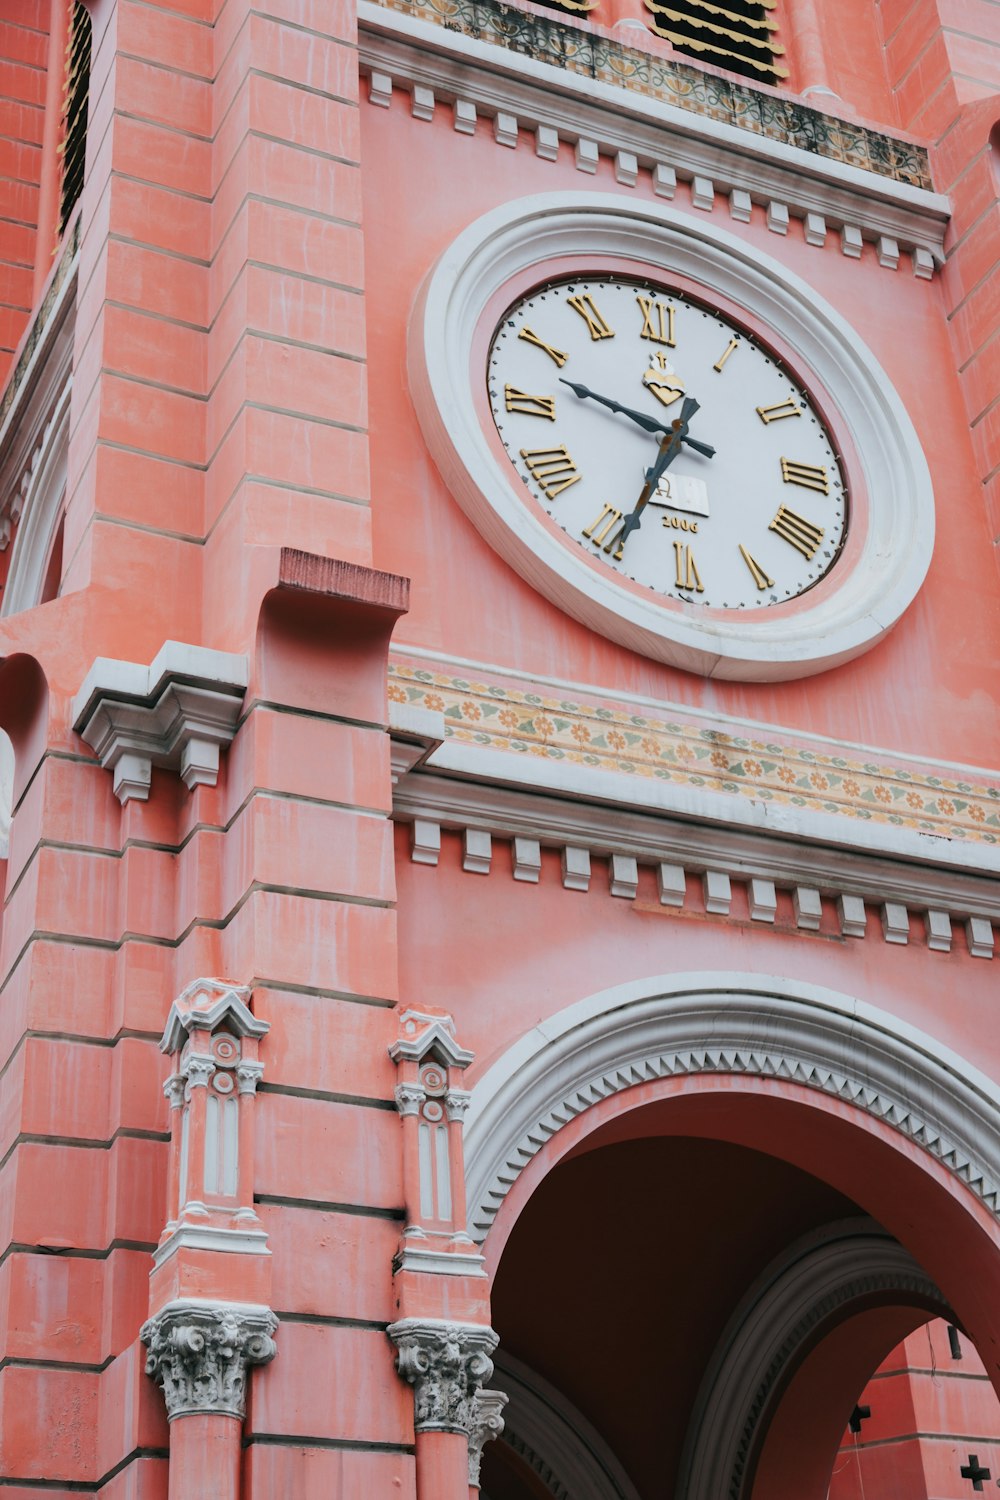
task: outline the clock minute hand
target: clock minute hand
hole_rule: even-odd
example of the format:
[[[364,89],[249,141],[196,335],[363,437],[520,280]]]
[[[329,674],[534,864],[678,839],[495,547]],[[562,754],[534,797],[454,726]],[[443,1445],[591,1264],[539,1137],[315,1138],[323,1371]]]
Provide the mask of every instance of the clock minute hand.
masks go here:
[[[687,434],[687,426],[690,419],[700,408],[696,399],[689,397],[684,401],[679,418],[674,420],[661,443],[657,459],[646,474],[644,487],[633,510],[624,520],[619,540],[619,551],[633,531],[641,526],[641,515],[657,487],[660,477],[678,455]],[[715,454],[713,448],[707,456]],[[699,445],[706,448],[710,445]]]
[[[668,432],[670,429],[667,423],[632,409],[612,399],[601,395],[591,390],[585,385],[567,380],[559,376],[561,383],[566,384],[581,399],[590,398],[605,406],[613,412],[625,415],[647,432],[655,434]]]

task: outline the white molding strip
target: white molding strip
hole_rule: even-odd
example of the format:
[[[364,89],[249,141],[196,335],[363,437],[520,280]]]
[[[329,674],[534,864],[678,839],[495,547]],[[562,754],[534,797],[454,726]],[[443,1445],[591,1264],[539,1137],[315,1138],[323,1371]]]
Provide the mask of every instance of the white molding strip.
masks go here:
[[[641,1084],[675,1076],[724,1075],[777,1079],[825,1094],[880,1121],[943,1165],[955,1180],[1000,1220],[1000,1086],[941,1042],[882,1009],[830,989],[758,973],[708,972],[658,976],[615,986],[552,1015],[512,1045],[475,1084],[465,1129],[465,1160],[470,1229],[481,1243],[520,1173],[565,1124],[600,1101]]]
[[[949,1318],[953,1316],[942,1293],[913,1257],[874,1220],[859,1216],[822,1226],[789,1245],[765,1268],[738,1306],[720,1337],[696,1397],[675,1490],[687,1500],[742,1500],[744,1479],[753,1469],[754,1452],[783,1393],[785,1375],[836,1325],[873,1300],[916,1308],[915,1325],[931,1313]]]
[[[584,1415],[567,1397],[531,1368],[501,1348],[494,1354],[495,1380],[509,1396],[500,1440],[514,1449],[557,1500],[641,1500],[614,1452]]]
[[[445,105],[457,120],[504,118],[503,129],[495,132],[499,144],[515,145],[514,130],[533,133],[538,154],[552,160],[557,139],[574,146],[579,170],[593,173],[599,155],[635,164],[646,176],[643,185],[662,196],[664,170],[682,180],[701,183],[697,204],[710,210],[703,185],[712,187],[712,206],[729,212],[730,194],[743,192],[766,213],[770,204],[778,205],[794,218],[814,220],[810,244],[827,242],[826,228],[837,230],[836,240],[855,259],[862,239],[878,245],[884,239],[912,253],[914,274],[926,278],[943,259],[943,242],[950,211],[946,198],[659,101],[576,74],[389,9],[370,0],[358,0],[360,69],[372,79],[371,103],[386,107],[394,84],[420,101],[417,119],[432,120],[435,102]],[[639,180],[630,171],[617,173],[620,185]],[[825,225],[821,238],[815,231],[819,220]]]

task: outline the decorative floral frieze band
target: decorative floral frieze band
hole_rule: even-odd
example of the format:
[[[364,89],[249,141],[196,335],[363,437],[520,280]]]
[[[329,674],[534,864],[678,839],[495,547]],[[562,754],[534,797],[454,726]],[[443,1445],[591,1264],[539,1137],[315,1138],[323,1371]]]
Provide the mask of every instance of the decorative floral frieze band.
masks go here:
[[[490,1327],[431,1319],[407,1318],[388,1326],[387,1332],[397,1350],[396,1365],[399,1375],[414,1387],[415,1431],[440,1431],[456,1433],[471,1437],[478,1419],[477,1401],[483,1386],[493,1375],[492,1353],[498,1342],[498,1336]]]
[[[803,104],[743,85],[670,58],[649,54],[549,16],[503,4],[500,0],[377,0],[385,8],[420,18],[470,37],[563,69],[805,150],[826,159],[843,163],[922,189],[932,188],[927,150],[922,147],[819,112]]]
[[[723,731],[693,719],[659,718],[518,689],[510,685],[436,672],[397,659],[391,665],[389,699],[443,713],[449,740],[644,778],[656,778],[676,785],[907,829],[971,843],[1000,844],[1000,786],[864,758],[864,749],[844,754]]]
[[[271,1362],[277,1351],[273,1336],[279,1321],[266,1306],[191,1301],[172,1302],[144,1324],[139,1335],[149,1349],[145,1371],[162,1389],[169,1419],[192,1414],[216,1414],[232,1416],[242,1421],[245,1415],[247,1380],[250,1367]]]

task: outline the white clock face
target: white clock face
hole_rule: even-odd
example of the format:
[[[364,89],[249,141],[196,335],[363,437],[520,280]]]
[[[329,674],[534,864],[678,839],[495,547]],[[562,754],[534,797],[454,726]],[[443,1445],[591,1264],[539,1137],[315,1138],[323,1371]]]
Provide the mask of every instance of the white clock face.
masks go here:
[[[833,567],[846,536],[849,506],[845,482],[832,437],[803,386],[772,353],[730,320],[675,291],[627,278],[596,278],[556,281],[513,305],[497,328],[488,358],[488,392],[497,430],[512,463],[533,497],[572,540],[605,566],[664,596],[714,608],[759,610],[790,600],[811,588]],[[626,413],[610,410],[608,401],[630,409]]]

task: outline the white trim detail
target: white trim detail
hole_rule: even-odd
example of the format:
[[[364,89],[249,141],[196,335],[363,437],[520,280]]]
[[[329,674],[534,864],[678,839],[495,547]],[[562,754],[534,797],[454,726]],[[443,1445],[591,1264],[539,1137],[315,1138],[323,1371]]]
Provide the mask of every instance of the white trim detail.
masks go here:
[[[442,831],[485,830],[495,839],[515,843],[515,871],[524,847],[586,851],[592,859],[629,855],[640,864],[670,868],[663,905],[684,906],[683,870],[700,877],[713,873],[705,888],[706,909],[727,916],[730,904],[721,877],[744,882],[765,881],[782,890],[797,892],[796,920],[801,931],[818,930],[822,916],[821,897],[834,902],[843,935],[863,939],[868,929],[865,901],[880,913],[888,901],[896,926],[881,926],[885,942],[902,943],[910,930],[906,912],[944,912],[960,923],[976,917],[979,926],[967,928],[968,950],[975,957],[992,957],[992,922],[1000,922],[1000,891],[994,877],[996,850],[930,840],[920,859],[907,830],[891,830],[898,847],[874,848],[864,836],[876,832],[868,825],[831,816],[800,814],[801,825],[768,828],[766,822],[724,820],[715,804],[726,803],[724,811],[746,814],[754,804],[709,793],[700,794],[701,805],[654,805],[638,800],[643,788],[636,779],[597,773],[607,783],[626,783],[619,798],[617,785],[600,790],[577,776],[563,788],[508,785],[494,765],[480,763],[490,753],[476,748],[458,757],[468,779],[425,771],[400,783],[394,793],[393,816],[413,825],[413,860],[437,864]],[[547,763],[507,754],[511,777]],[[514,877],[537,880],[540,869],[540,852],[529,872]],[[434,829],[433,860],[424,853],[429,829]],[[822,823],[833,825],[836,837],[823,838]],[[479,761],[483,780],[471,779]]]
[[[943,264],[943,241],[950,210],[947,198],[652,98],[584,76],[401,13],[369,0],[358,0],[361,73],[390,74],[395,85],[408,92],[423,86],[443,101],[469,100],[486,119],[510,111],[525,131],[549,130],[572,147],[584,140],[603,156],[634,155],[641,170],[652,173],[654,193],[662,193],[668,180],[707,181],[726,202],[734,189],[745,191],[757,205],[778,201],[797,218],[824,218],[834,230],[848,224],[860,227],[869,242],[889,235],[921,257],[917,275],[932,274],[935,261]]]
[[[96,753],[103,767],[113,771],[115,793],[121,802],[148,799],[153,764],[175,769],[191,792],[197,785],[217,785],[220,748],[229,744],[235,733],[248,680],[247,657],[167,640],[149,666],[114,659],[96,658],[71,706],[73,728]]]
[[[860,1217],[821,1226],[782,1251],[757,1279],[728,1322],[712,1356],[695,1401],[678,1472],[676,1492],[687,1500],[741,1500],[757,1436],[766,1426],[790,1364],[797,1364],[836,1323],[844,1320],[858,1302],[913,1305],[939,1316],[954,1317],[941,1291],[908,1252],[873,1220]]]
[[[509,1396],[500,1440],[518,1453],[557,1500],[641,1500],[615,1454],[591,1423],[567,1398],[540,1375],[501,1347],[494,1356],[496,1378]]]
[[[570,1120],[599,1101],[640,1084],[671,1076],[730,1074],[781,1079],[837,1097],[890,1126],[939,1161],[1000,1219],[1000,1086],[934,1038],[875,1006],[821,987],[753,973],[704,972],[649,978],[617,986],[568,1007],[527,1033],[494,1063],[474,1087],[465,1133],[465,1155],[470,1227],[478,1242],[485,1238],[510,1188],[538,1151]]]
[[[544,194],[503,205],[479,218],[442,254],[421,290],[411,320],[408,343],[409,385],[425,439],[446,484],[486,540],[529,584],[583,624],[631,649],[705,675],[741,680],[778,680],[806,676],[852,659],[875,644],[911,603],[925,577],[934,544],[934,501],[927,464],[913,425],[884,372],[851,326],[796,274],[708,219],[696,219],[673,206],[582,191]],[[830,577],[834,586],[801,596],[798,613],[778,617],[765,611],[697,612],[693,607],[632,590],[609,569],[594,568],[585,553],[545,525],[541,511],[527,505],[512,467],[493,451],[478,413],[468,365],[474,330],[488,307],[516,277],[550,262],[588,264],[609,255],[664,274],[679,274],[755,313],[783,336],[796,361],[820,381],[852,434],[870,503],[859,553]]]

